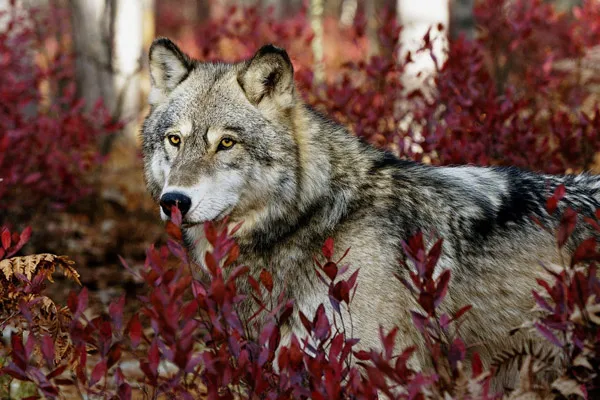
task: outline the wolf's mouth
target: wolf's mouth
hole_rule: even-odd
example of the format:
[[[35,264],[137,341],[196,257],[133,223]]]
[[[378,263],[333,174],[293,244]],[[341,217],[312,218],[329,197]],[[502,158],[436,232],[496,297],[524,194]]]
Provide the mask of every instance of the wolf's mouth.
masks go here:
[[[204,224],[204,222],[209,221],[219,221],[226,217],[233,209],[233,206],[229,206],[222,211],[215,217],[209,220],[189,221],[183,221],[182,226],[184,228],[191,228],[200,225]]]

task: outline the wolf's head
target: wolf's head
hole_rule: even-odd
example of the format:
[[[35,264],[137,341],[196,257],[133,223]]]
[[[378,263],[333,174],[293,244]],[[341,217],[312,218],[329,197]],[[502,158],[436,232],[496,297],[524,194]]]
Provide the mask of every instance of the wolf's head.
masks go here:
[[[186,223],[193,224],[228,216],[251,219],[275,199],[280,206],[293,201],[296,183],[297,147],[293,133],[297,101],[293,77],[293,68],[286,51],[270,45],[264,46],[249,60],[235,64],[205,63],[192,60],[170,40],[162,38],[154,41],[150,49],[151,92],[149,98],[151,110],[143,126],[143,152],[147,185],[152,195],[161,205],[161,216],[167,220],[172,205],[178,204]]]

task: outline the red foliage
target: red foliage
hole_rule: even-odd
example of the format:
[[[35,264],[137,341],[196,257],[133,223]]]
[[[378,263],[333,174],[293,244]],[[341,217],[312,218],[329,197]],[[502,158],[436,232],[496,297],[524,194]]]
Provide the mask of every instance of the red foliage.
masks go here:
[[[149,294],[141,299],[141,313],[133,316],[126,325],[123,321],[124,295],[109,305],[109,314],[88,319],[85,313],[88,303],[87,289],[69,295],[68,306],[73,319],[67,331],[72,347],[71,357],[56,362],[53,341],[32,329],[25,344],[20,334],[12,334],[11,360],[0,370],[16,379],[34,382],[44,396],[55,399],[62,386],[76,386],[79,392],[97,396],[131,398],[133,381],[122,368],[123,355],[129,353],[137,360],[144,377],[140,382],[148,392],[192,399],[200,390],[209,398],[233,398],[241,393],[246,398],[355,398],[376,399],[378,392],[397,398],[423,399],[427,391],[436,390],[439,371],[431,375],[411,369],[408,362],[415,349],[406,349],[399,354],[395,352],[395,339],[398,329],[381,333],[381,349],[356,351],[358,340],[347,335],[343,314],[348,312],[356,287],[359,270],[344,278],[349,266],[341,264],[346,254],[334,261],[334,242],[329,238],[323,246],[323,263],[316,260],[316,272],[328,293],[334,314],[328,314],[324,305],[319,306],[314,316],[299,315],[306,332],[301,339],[294,335],[284,344],[280,329],[293,313],[293,302],[272,297],[273,279],[266,269],[256,278],[248,275],[248,267],[235,266],[237,247],[224,223],[215,225],[206,223],[205,233],[213,248],[205,257],[207,279],[197,280],[184,272],[191,265],[180,241],[171,238],[167,245],[159,249],[150,248],[141,277],[149,289]],[[417,272],[410,275],[419,282],[409,288],[419,299],[431,295],[434,302],[423,302],[426,324],[418,325],[438,362],[445,360],[458,375],[461,371],[458,362],[465,359],[464,345],[457,336],[446,350],[438,335],[429,334],[430,329],[441,329],[447,334],[466,308],[450,319],[444,315],[438,320],[435,309],[445,295],[450,275],[446,270],[436,281],[431,277],[441,247],[437,244],[428,254],[426,263],[416,260]],[[241,318],[238,309],[241,303],[251,299],[257,312],[248,319]],[[418,235],[407,244],[409,254],[423,254],[422,240]],[[238,292],[239,279],[247,279],[252,289],[250,293]],[[178,262],[177,267],[169,267],[168,256],[174,256]],[[63,371],[75,367],[73,378],[65,377]],[[34,347],[40,347],[42,359],[35,359]],[[408,388],[408,395],[400,395],[399,387]],[[450,381],[443,390],[455,391]],[[88,348],[96,349],[95,356],[88,356]],[[28,313],[29,304],[23,304],[21,312]],[[172,214],[177,222],[178,209],[174,208]],[[485,388],[483,398],[490,398]],[[172,232],[180,228],[174,223]]]
[[[119,124],[112,121],[99,101],[91,112],[84,111],[84,104],[75,94],[73,65],[71,54],[61,48],[61,44],[53,41],[55,36],[60,37],[63,33],[52,18],[66,18],[55,9],[56,15],[45,16],[35,10],[10,9],[0,12],[0,17],[6,20],[5,28],[0,34],[0,105],[0,199],[0,210],[10,209],[14,213],[34,207],[42,211],[46,205],[63,206],[71,203],[90,191],[90,182],[85,182],[86,175],[101,159],[97,150],[100,138],[119,129]]]

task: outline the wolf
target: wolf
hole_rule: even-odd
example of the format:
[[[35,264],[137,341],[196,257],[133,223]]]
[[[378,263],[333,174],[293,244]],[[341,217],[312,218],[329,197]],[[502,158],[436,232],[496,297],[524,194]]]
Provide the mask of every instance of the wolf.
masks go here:
[[[469,303],[473,306],[460,330],[465,341],[489,365],[496,351],[511,348],[531,338],[532,333],[509,335],[509,331],[532,318],[532,291],[543,271],[539,264],[554,265],[573,251],[574,244],[592,233],[584,226],[578,227],[561,255],[553,235],[541,229],[531,217],[555,227],[559,218],[546,212],[546,200],[559,184],[567,187],[563,203],[588,216],[600,206],[600,177],[588,175],[543,175],[510,167],[430,166],[407,160],[402,160],[355,137],[347,129],[304,104],[294,83],[294,68],[286,51],[272,45],[261,47],[252,58],[237,63],[201,62],[190,58],[168,38],[155,39],[149,51],[151,84],[150,109],[142,128],[143,154],[147,187],[160,206],[162,219],[169,219],[171,207],[177,204],[183,216],[185,241],[199,264],[208,248],[201,223],[227,217],[231,226],[244,222],[234,236],[240,248],[239,262],[250,267],[253,274],[267,267],[273,275],[275,295],[284,292],[305,315],[313,315],[320,304],[329,304],[326,292],[314,272],[314,258],[327,238],[333,238],[337,252],[351,249],[346,259],[351,266],[349,274],[359,267],[358,287],[352,306],[354,335],[362,348],[380,348],[379,327],[399,327],[397,345],[400,349],[416,343],[419,349],[413,363],[418,369],[427,365],[427,354],[408,312],[416,307],[409,291],[392,275],[405,273],[397,262],[404,257],[401,243],[417,232],[444,239],[439,268],[452,270],[452,283],[442,308],[450,313]],[[284,328],[287,336],[304,334],[297,315]]]

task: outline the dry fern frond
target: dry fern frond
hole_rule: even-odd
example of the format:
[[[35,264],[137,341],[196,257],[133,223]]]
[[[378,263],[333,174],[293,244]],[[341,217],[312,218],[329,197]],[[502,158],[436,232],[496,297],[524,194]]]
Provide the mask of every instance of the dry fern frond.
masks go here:
[[[11,280],[17,274],[23,274],[30,280],[37,275],[43,273],[50,282],[53,282],[52,275],[55,271],[57,267],[61,268],[64,275],[70,279],[81,285],[79,279],[80,275],[73,266],[75,263],[66,256],[58,256],[48,253],[42,253],[33,255],[11,258],[0,261],[0,268],[6,280]]]
[[[530,339],[525,341],[519,346],[501,352],[495,355],[492,361],[492,366],[497,374],[501,368],[511,368],[516,363],[518,363],[521,370],[522,361],[528,358],[536,364],[536,370],[539,366],[541,370],[554,368],[557,360],[558,350],[545,346],[536,346],[534,340]]]
[[[530,355],[527,355],[523,360],[519,373],[519,387],[510,393],[507,400],[549,400],[554,398],[547,389],[537,386],[535,382],[535,375],[541,371],[539,363]]]

